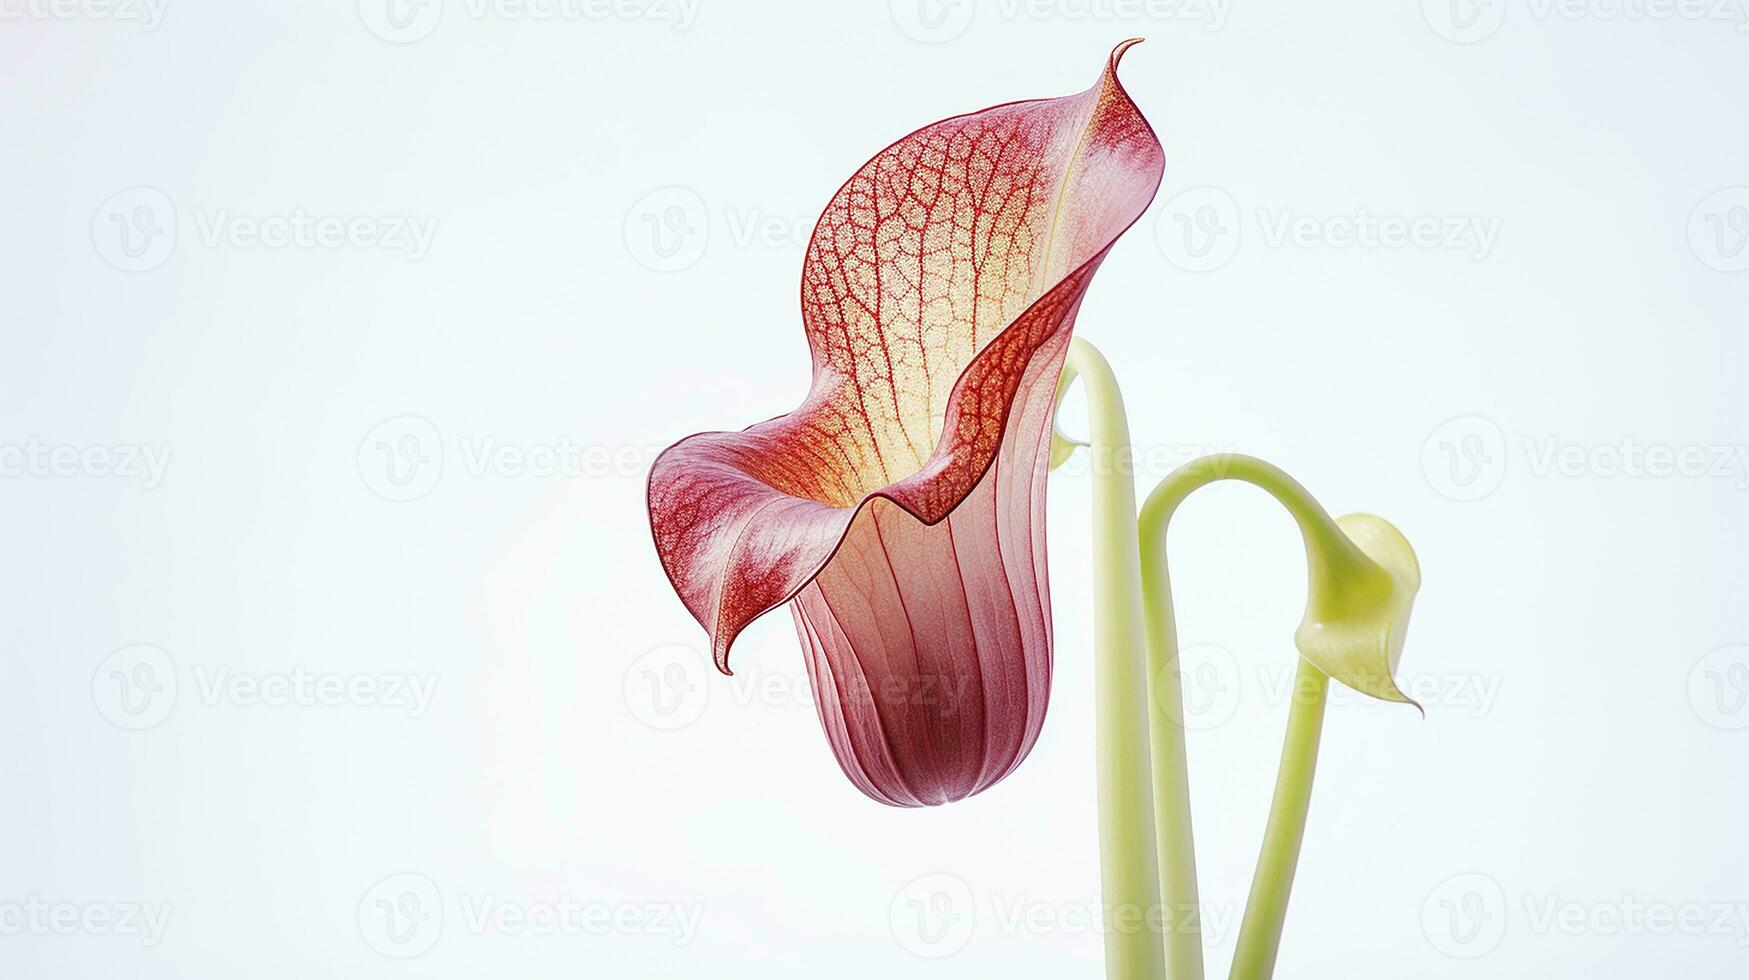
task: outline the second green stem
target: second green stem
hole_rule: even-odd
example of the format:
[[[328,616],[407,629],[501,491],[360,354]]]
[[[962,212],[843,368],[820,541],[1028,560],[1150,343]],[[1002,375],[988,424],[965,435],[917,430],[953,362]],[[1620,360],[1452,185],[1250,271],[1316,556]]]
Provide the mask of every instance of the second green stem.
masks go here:
[[[1261,853],[1249,895],[1230,976],[1234,980],[1262,980],[1272,975],[1306,824],[1325,709],[1329,677],[1305,659],[1299,659],[1283,751]]]

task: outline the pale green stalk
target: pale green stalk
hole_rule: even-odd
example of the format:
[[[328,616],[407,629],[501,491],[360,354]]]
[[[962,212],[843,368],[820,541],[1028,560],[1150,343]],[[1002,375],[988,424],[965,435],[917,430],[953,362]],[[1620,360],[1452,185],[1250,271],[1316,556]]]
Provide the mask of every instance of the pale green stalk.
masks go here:
[[[1122,398],[1108,361],[1092,346],[1077,338],[1069,351],[1065,381],[1078,374],[1083,381],[1091,429],[1093,521],[1093,572],[1099,809],[1102,889],[1115,926],[1104,937],[1108,980],[1202,980],[1200,936],[1176,934],[1174,908],[1195,908],[1196,900],[1182,729],[1150,720],[1150,666],[1146,641],[1131,448]],[[1164,941],[1151,927],[1163,907],[1166,928]],[[1156,797],[1161,803],[1159,826],[1155,824]]]

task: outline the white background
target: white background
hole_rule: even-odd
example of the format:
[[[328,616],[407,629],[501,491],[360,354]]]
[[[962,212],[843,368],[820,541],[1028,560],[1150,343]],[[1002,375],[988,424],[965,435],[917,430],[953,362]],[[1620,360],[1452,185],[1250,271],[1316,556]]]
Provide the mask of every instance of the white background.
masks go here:
[[[1428,713],[1340,698],[1332,708],[1280,977],[1741,977],[1749,960],[1749,639],[1745,308],[1749,295],[1749,40],[1742,7],[1431,3],[885,2],[503,7],[300,3],[0,1],[0,651],[0,974],[9,977],[1098,977],[1101,942],[1082,920],[1097,897],[1084,467],[1053,477],[1050,507],[1058,667],[1051,716],[1031,760],[991,792],[939,811],[894,811],[864,800],[837,771],[815,718],[788,616],[762,619],[740,641],[733,681],[702,669],[702,634],[670,592],[647,538],[642,479],[652,451],[693,430],[740,427],[793,408],[808,382],[796,297],[802,246],[817,208],[870,153],[921,123],[994,103],[1080,91],[1118,38],[1146,34],[1122,75],[1168,149],[1165,189],[1096,278],[1077,328],[1118,365],[1149,480],[1199,451],[1239,449],[1284,465],[1333,509],[1382,512],[1416,543],[1426,576],[1401,673]],[[1171,549],[1197,729],[1191,742],[1211,975],[1223,975],[1267,808],[1305,572],[1291,524],[1261,493],[1223,485],[1182,511]],[[1395,248],[1348,232],[1387,219],[1494,232]],[[566,903],[580,918],[552,929],[522,925]]]

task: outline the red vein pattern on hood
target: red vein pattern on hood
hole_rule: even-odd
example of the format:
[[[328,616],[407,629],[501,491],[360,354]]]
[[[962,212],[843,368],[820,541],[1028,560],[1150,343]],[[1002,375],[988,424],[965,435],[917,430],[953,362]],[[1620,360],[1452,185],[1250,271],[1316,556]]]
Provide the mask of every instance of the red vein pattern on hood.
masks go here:
[[[844,771],[869,797],[898,806],[931,805],[963,798],[1000,781],[1025,757],[1042,726],[1051,671],[1051,622],[1044,542],[1044,500],[1054,392],[1079,304],[1099,262],[1151,201],[1163,173],[1163,148],[1115,76],[1129,41],[1113,51],[1097,84],[1077,96],[1007,104],[929,125],[884,149],[846,182],[823,212],[807,249],[801,287],[803,322],[812,355],[813,384],[798,410],[740,432],[696,434],[665,450],[652,467],[648,495],[655,546],[677,593],[711,636],[714,659],[723,671],[738,631],[761,614],[790,601],[825,732]]]

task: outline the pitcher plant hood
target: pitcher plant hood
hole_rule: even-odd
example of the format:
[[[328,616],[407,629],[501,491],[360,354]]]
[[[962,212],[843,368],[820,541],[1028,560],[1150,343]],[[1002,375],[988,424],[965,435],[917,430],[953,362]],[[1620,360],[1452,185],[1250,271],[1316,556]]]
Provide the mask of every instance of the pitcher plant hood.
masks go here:
[[[1096,84],[1076,96],[1005,104],[931,124],[893,143],[856,171],[825,207],[806,250],[801,283],[802,320],[812,357],[812,385],[799,409],[742,431],[695,434],[662,452],[650,471],[648,506],[657,551],[675,590],[708,633],[717,667],[728,673],[730,646],[747,623],[781,604],[790,603],[823,727],[842,769],[863,793],[894,806],[932,805],[968,797],[1007,776],[1031,749],[1043,722],[1051,673],[1052,630],[1045,549],[1044,506],[1055,390],[1078,308],[1097,266],[1153,199],[1163,174],[1163,147],[1116,77],[1117,64],[1133,39],[1113,50]]]

